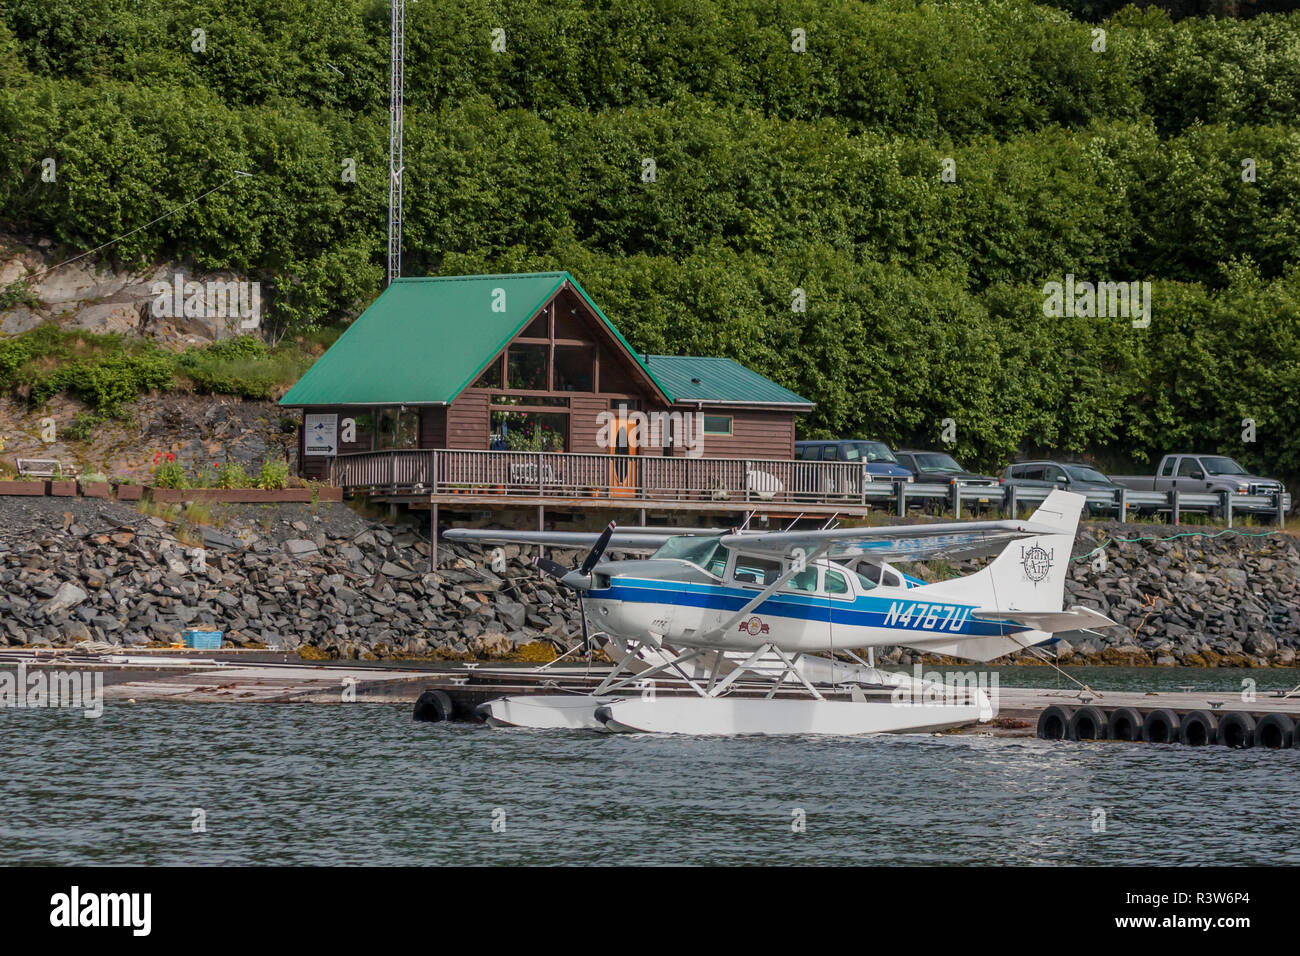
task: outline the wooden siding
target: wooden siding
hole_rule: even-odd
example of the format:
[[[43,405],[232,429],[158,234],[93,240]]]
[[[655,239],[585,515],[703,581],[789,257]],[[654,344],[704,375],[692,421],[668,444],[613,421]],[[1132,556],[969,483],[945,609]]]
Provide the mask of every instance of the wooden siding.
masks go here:
[[[706,404],[703,409],[703,415],[724,415],[732,417],[732,434],[728,436],[705,434],[703,457],[749,457],[786,460],[793,458],[795,435],[795,412],[791,410],[753,408],[749,409],[726,406],[710,406]]]
[[[489,391],[477,389],[465,389],[447,409],[445,415],[445,447],[450,448],[482,450],[488,449],[490,436]]]

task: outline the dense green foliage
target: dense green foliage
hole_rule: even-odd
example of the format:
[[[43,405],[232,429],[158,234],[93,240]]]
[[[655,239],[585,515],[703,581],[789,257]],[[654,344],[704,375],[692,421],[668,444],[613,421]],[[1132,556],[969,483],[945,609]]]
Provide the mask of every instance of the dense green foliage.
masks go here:
[[[236,395],[247,398],[268,399],[298,378],[311,363],[305,352],[287,345],[272,350],[255,338],[245,336],[204,347],[192,347],[179,355],[162,349],[150,342],[116,335],[62,330],[53,325],[45,325],[24,334],[0,340],[0,389],[38,404],[65,390],[77,396],[100,413],[80,421],[67,437],[86,438],[104,416],[116,415],[141,392],[187,386],[197,391]]]
[[[569,268],[637,346],[651,351],[729,354],[819,403],[800,428],[805,435],[871,435],[898,444],[936,445],[942,418],[957,420],[957,454],[989,467],[1022,450],[1090,451],[1121,465],[1180,446],[1217,448],[1285,476],[1300,476],[1300,14],[1175,20],[1157,7],[1119,9],[1105,0],[652,0],[452,0],[408,5],[405,273],[410,274]],[[79,250],[107,241],[226,182],[204,199],[112,247],[124,261],[174,254],[261,278],[274,338],[349,316],[380,289],[386,200],[387,3],[370,0],[6,0],[0,18],[0,218]],[[1044,317],[1042,285],[1070,272],[1085,280],[1153,281],[1152,326],[1134,330],[1126,320]],[[203,389],[261,396],[294,370],[292,357],[246,346],[185,354],[166,369]],[[150,356],[121,349],[124,392],[150,379]],[[96,396],[106,389],[85,366],[59,382]],[[13,380],[0,345],[0,387],[38,383]],[[1241,444],[1242,418],[1257,421],[1258,442]],[[59,161],[56,182],[41,182],[42,158]],[[807,291],[807,312],[790,310],[795,287]],[[791,51],[794,29],[806,30],[807,53]],[[505,53],[490,49],[495,27],[505,29]],[[206,30],[206,50],[191,50],[193,29]],[[1107,31],[1105,52],[1093,51],[1097,26]],[[356,183],[341,176],[346,159],[356,160]],[[655,182],[642,181],[644,159],[654,159]],[[957,180],[940,177],[951,158]]]

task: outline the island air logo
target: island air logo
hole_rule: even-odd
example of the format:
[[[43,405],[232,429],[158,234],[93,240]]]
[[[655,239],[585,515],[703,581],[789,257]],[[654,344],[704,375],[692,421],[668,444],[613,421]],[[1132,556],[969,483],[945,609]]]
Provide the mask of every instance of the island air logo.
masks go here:
[[[84,717],[93,719],[103,715],[103,672],[50,670],[41,667],[29,674],[25,663],[18,663],[16,671],[0,670],[0,708],[30,709],[39,708],[81,708]]]
[[[1046,578],[1051,569],[1054,556],[1054,549],[1050,552],[1037,545],[1027,548],[1021,547],[1022,565],[1026,578],[1036,584]]]
[[[148,936],[151,931],[151,909],[152,901],[150,893],[82,893],[75,884],[68,893],[55,893],[50,900],[51,907],[50,926],[64,928],[93,927],[128,927],[136,937]]]
[[[739,626],[738,631],[747,633],[752,636],[756,636],[769,633],[770,627],[757,616],[754,616],[746,621],[742,621]]]
[[[151,308],[153,315],[160,318],[240,318],[239,329],[246,332],[260,327],[261,309],[260,283],[240,280],[209,280],[206,284],[195,281],[186,281],[183,274],[174,274],[172,283],[161,281],[152,284],[151,293],[155,298]]]

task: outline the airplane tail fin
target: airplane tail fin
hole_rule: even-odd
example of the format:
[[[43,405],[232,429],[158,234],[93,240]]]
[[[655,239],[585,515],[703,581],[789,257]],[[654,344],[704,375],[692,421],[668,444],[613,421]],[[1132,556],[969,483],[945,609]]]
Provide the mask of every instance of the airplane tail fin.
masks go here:
[[[996,607],[1007,610],[1060,612],[1063,606],[1065,582],[1080,517],[1087,500],[1085,496],[1057,489],[1052,491],[1028,520],[1033,524],[1059,529],[1052,533],[1021,539],[1010,544],[986,568]]]
[[[977,603],[976,618],[1019,625],[1012,632],[951,640],[930,640],[906,645],[921,650],[985,662],[1048,640],[1053,631],[1086,627],[1109,626],[1101,621],[1063,610],[1065,582],[1079,520],[1087,497],[1058,489],[1052,491],[1028,521],[1047,528],[1044,533],[1014,540],[984,568],[969,576],[924,586],[926,594]]]

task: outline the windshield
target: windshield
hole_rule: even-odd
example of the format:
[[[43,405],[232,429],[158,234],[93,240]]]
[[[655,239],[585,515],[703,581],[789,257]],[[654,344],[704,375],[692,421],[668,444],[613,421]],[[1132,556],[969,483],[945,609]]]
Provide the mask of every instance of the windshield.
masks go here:
[[[916,463],[923,471],[934,471],[958,473],[965,470],[949,455],[940,453],[915,454]]]
[[[1212,456],[1201,458],[1203,466],[1207,473],[1214,475],[1242,475],[1249,473],[1232,459],[1226,457]]]
[[[1071,465],[1069,466],[1064,466],[1066,472],[1075,480],[1111,484],[1110,479],[1100,472],[1093,468],[1086,466]]]
[[[897,459],[884,443],[867,441],[858,441],[844,446],[843,451],[845,460],[850,461],[864,459],[868,462],[876,462],[897,463]]]
[[[725,568],[727,557],[727,551],[721,544],[720,536],[709,537],[703,536],[680,535],[671,537],[653,554],[651,558],[672,558],[686,561],[717,576],[721,577]]]

